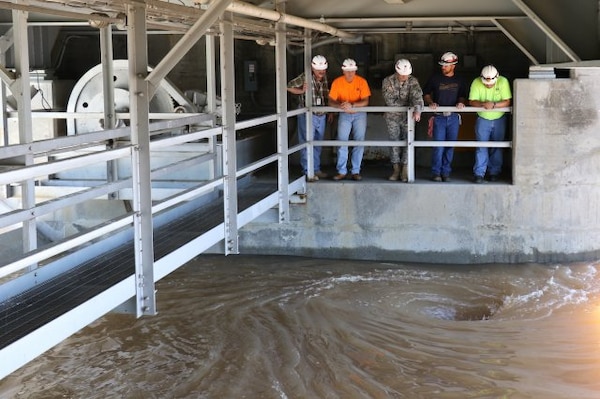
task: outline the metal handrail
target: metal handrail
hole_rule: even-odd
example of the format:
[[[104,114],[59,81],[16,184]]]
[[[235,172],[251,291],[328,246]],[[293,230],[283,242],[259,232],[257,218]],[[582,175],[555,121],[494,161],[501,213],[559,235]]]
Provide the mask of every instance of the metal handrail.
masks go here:
[[[406,140],[364,140],[360,141],[360,146],[379,147],[394,147],[405,146],[408,150],[408,178],[409,182],[414,181],[414,149],[418,147],[465,147],[476,148],[480,147],[493,148],[512,148],[512,140],[496,141],[461,140],[449,141],[421,140],[415,140],[415,122],[413,118],[415,107],[369,106],[363,107],[356,107],[355,112],[379,113],[398,112],[407,112],[408,132]],[[326,140],[314,141],[311,136],[312,130],[307,128],[307,141],[305,144],[309,152],[312,152],[312,147],[317,146],[329,146],[333,147],[348,146],[356,146],[358,141],[350,140],[343,141],[337,140]],[[450,112],[455,113],[473,113],[491,111],[481,107],[476,107],[466,106],[462,108],[445,106],[441,106],[434,109],[427,107],[423,107],[421,114]],[[346,112],[338,108],[327,106],[311,107],[303,108],[308,115],[314,112],[331,112],[335,113]],[[312,156],[307,156],[309,175],[313,174]],[[494,108],[494,111],[498,111],[508,113],[512,113],[512,107]],[[306,147],[294,147],[295,150]]]
[[[6,158],[29,154],[38,157],[52,153],[54,158],[42,160],[32,165],[18,165],[5,167],[0,173],[0,184],[10,185],[63,171],[84,167],[95,164],[130,158],[137,146],[130,144],[113,149],[106,147],[105,142],[111,139],[129,137],[130,128],[121,128],[33,142],[28,144],[8,146],[1,149],[0,156],[7,154]],[[39,203],[32,209],[16,209],[0,215],[0,228],[8,228],[59,210],[71,206],[121,190],[131,188],[135,182],[131,177],[102,184]],[[7,263],[0,265],[0,278],[15,273],[34,263],[41,262],[132,223],[133,214],[129,214],[110,220],[83,232],[56,242],[51,246],[28,252],[17,260],[3,259]],[[156,202],[152,209],[154,214],[169,207],[206,193],[223,184],[223,177],[204,183],[199,187],[186,190],[165,200]],[[214,137],[222,134],[222,127],[216,127],[151,141],[150,148],[157,149]],[[166,165],[152,170],[150,175],[154,178],[200,163],[215,161],[216,156],[209,153]],[[162,121],[150,124],[152,131],[196,125],[207,120],[206,116],[201,115],[169,121]],[[90,153],[56,159],[62,155],[70,153],[78,149],[89,148],[91,144],[97,146]]]
[[[105,149],[70,158],[27,166],[8,168],[0,173],[0,184],[10,184],[67,169],[127,157],[135,146],[129,145],[116,149]],[[59,155],[61,150],[69,152],[74,149],[92,145],[103,145],[107,140],[129,136],[130,128],[122,128],[99,132],[95,132],[20,145],[6,147],[0,150],[0,158],[34,153]],[[384,147],[406,146],[410,149],[409,156],[409,178],[414,181],[414,147],[426,147],[456,146],[463,147],[496,147],[511,148],[512,141],[494,142],[470,141],[442,141],[414,140],[414,122],[412,118],[413,107],[389,107],[369,106],[357,108],[361,112],[408,112],[409,136],[406,140],[364,140],[360,145]],[[0,226],[12,225],[55,211],[59,208],[88,200],[92,196],[97,197],[132,184],[132,179],[124,179],[95,187],[38,205],[34,210],[17,210],[0,215]],[[6,275],[22,269],[31,261],[40,262],[62,250],[70,249],[80,244],[82,237],[97,237],[103,232],[119,228],[130,222],[131,215],[124,219],[116,219],[93,229],[88,233],[65,240],[54,247],[31,253],[13,264],[2,266],[2,275]],[[223,184],[223,176],[182,191],[162,201],[158,201],[153,207],[153,214],[182,202],[207,193]],[[218,126],[152,141],[149,146],[154,150],[204,139],[210,139],[222,134],[222,127]],[[189,126],[206,120],[206,116],[189,115],[188,117],[152,123],[153,131]],[[153,177],[157,177],[181,168],[189,167],[190,163],[214,161],[215,157],[204,155],[184,161],[177,162],[152,170]],[[356,141],[322,140],[318,141],[310,140],[304,143],[289,147],[285,155],[289,156],[304,148],[309,149],[313,146],[332,146],[357,145]],[[237,170],[236,177],[251,173],[278,160],[278,154],[274,153]],[[277,120],[277,115],[268,115],[262,117],[235,123],[235,129],[239,130],[270,123]],[[303,113],[318,112],[343,112],[339,109],[331,107],[311,107],[290,111],[286,117],[293,117]],[[453,107],[439,107],[435,110],[426,108],[421,113],[442,112],[480,112],[484,108],[468,107],[460,109]],[[511,107],[497,109],[498,111],[511,112]]]

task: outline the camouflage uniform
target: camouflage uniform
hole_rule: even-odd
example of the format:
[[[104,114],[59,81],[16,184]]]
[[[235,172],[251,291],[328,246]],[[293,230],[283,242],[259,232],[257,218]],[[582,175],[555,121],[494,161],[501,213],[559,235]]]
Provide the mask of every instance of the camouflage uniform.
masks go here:
[[[383,97],[387,106],[405,106],[414,107],[416,111],[421,112],[424,106],[423,93],[418,81],[415,77],[411,76],[404,82],[399,82],[397,73],[384,78],[382,85],[382,91]],[[389,112],[384,114],[390,140],[405,140],[407,136],[407,112]],[[407,154],[406,147],[392,147],[390,159],[393,164],[407,164]]]

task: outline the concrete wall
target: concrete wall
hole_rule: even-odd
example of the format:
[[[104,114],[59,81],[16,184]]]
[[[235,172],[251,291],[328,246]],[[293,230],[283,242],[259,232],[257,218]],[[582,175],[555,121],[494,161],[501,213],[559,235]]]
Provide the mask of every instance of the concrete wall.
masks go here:
[[[308,184],[306,204],[291,206],[291,222],[286,224],[256,221],[240,230],[241,252],[297,255],[335,258],[444,263],[480,263],[561,262],[600,259],[600,174],[600,122],[598,116],[600,108],[600,69],[582,69],[571,71],[571,79],[535,80],[516,80],[514,86],[514,115],[513,184],[405,184],[382,182]]]

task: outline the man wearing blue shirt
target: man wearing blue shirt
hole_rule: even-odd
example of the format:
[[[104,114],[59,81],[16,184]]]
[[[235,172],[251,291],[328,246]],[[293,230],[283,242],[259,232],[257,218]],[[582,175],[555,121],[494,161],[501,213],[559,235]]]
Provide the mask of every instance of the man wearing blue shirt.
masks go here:
[[[425,104],[434,111],[439,106],[452,106],[460,109],[465,106],[467,94],[467,87],[463,79],[455,75],[455,68],[458,61],[457,55],[451,52],[446,52],[441,57],[439,64],[441,68],[441,74],[433,75],[426,84],[423,90]],[[434,141],[457,141],[461,119],[459,113],[449,112],[435,112],[432,136]],[[450,176],[454,147],[433,147],[432,151],[431,176],[432,180],[438,182],[450,182]]]

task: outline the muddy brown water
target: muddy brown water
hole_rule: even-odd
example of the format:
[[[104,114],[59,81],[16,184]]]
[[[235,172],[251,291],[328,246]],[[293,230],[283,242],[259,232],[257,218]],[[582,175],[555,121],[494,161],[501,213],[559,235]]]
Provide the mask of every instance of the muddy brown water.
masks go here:
[[[1,381],[0,398],[274,398],[545,398],[600,399],[600,262],[565,265],[481,265],[475,266],[419,265],[270,256],[232,256],[203,255],[157,283],[158,316],[138,319],[128,315],[108,314]]]

